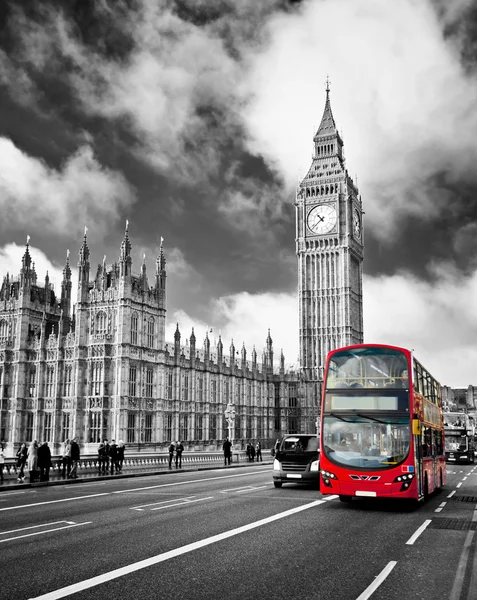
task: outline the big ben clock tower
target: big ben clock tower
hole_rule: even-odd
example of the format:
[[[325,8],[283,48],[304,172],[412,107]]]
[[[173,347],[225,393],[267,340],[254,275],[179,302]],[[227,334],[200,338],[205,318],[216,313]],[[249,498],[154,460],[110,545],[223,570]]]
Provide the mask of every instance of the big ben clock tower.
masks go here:
[[[362,266],[364,254],[362,214],[362,203],[357,186],[350,177],[346,168],[343,152],[343,142],[336,126],[331,109],[329,87],[327,82],[325,107],[320,125],[314,137],[314,151],[310,168],[297,189],[296,200],[296,250],[298,258],[299,330],[300,366],[308,380],[322,380],[327,353],[332,349],[343,346],[363,342]]]

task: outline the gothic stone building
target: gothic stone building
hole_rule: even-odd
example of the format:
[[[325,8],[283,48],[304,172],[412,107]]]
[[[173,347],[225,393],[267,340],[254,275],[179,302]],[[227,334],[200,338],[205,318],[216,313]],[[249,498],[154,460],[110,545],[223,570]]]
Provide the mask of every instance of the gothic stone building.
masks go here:
[[[99,265],[94,279],[91,275],[86,232],[79,254],[79,276],[76,300],[73,313],[71,272],[68,255],[58,298],[46,275],[44,285],[39,285],[27,242],[18,278],[5,277],[0,292],[0,435],[11,454],[20,442],[35,439],[52,443],[54,453],[66,437],[78,436],[84,453],[96,451],[98,441],[104,437],[138,445],[138,449],[157,448],[180,438],[188,448],[217,449],[228,432],[225,412],[231,405],[235,411],[233,439],[240,444],[247,439],[261,439],[266,446],[284,432],[316,433],[319,413],[320,382],[327,352],[336,347],[362,341],[362,268],[363,256],[362,205],[358,190],[344,166],[343,143],[334,121],[327,88],[324,113],[315,137],[312,165],[296,192],[296,246],[298,265],[300,368],[286,371],[283,352],[276,367],[270,331],[260,363],[254,348],[248,361],[244,345],[239,354],[232,342],[226,354],[221,339],[212,347],[207,334],[199,348],[193,332],[183,345],[178,325],[172,343],[165,342],[166,294],[166,264],[162,244],[151,282],[144,261],[139,276],[132,273],[131,245],[127,225],[118,262]]]
[[[77,296],[73,314],[71,272],[68,255],[63,272],[60,297],[56,296],[47,274],[43,285],[39,285],[27,242],[18,278],[5,277],[0,292],[0,433],[10,455],[22,441],[48,441],[56,453],[66,438],[78,436],[84,453],[95,452],[99,439],[122,439],[129,445],[138,444],[138,449],[159,448],[172,440],[181,439],[187,447],[216,449],[229,431],[224,414],[229,403],[235,407],[234,440],[240,444],[247,439],[260,439],[267,445],[283,431],[316,431],[316,402],[296,373],[285,372],[283,352],[275,372],[273,344],[269,333],[260,363],[254,348],[249,361],[244,345],[239,355],[232,342],[226,355],[220,338],[213,349],[207,334],[201,348],[197,347],[194,331],[183,346],[178,325],[172,344],[165,343],[166,291],[166,263],[162,244],[151,283],[144,262],[139,275],[132,275],[131,245],[127,226],[117,263],[99,265],[95,278],[90,277],[89,251],[86,234],[79,252]]]

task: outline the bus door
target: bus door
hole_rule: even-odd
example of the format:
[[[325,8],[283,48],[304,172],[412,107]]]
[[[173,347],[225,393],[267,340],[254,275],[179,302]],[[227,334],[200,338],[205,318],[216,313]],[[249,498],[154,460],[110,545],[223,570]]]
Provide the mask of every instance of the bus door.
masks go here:
[[[422,496],[423,492],[422,479],[422,457],[421,434],[421,429],[419,420],[415,419],[412,421],[413,427],[414,455],[414,461],[416,466],[416,470],[418,491],[418,496]]]

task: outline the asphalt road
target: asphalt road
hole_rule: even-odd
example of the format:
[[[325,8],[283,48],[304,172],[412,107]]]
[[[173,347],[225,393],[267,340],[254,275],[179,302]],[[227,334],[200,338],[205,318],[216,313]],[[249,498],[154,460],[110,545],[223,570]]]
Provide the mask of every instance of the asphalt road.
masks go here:
[[[269,466],[254,465],[246,468],[195,472],[176,472],[164,475],[0,492],[0,596],[2,600],[34,598],[115,599],[244,600],[279,599],[366,600],[430,599],[477,600],[477,466],[449,465],[447,483],[443,491],[416,510],[397,503],[358,499],[347,505],[333,496],[325,500],[317,490],[293,484],[274,489]]]

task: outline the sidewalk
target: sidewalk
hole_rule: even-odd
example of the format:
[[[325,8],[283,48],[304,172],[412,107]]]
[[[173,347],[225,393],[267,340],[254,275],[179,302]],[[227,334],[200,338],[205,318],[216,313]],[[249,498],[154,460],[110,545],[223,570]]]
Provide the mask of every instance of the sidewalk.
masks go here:
[[[176,469],[174,465],[169,469],[167,459],[154,460],[154,464],[147,463],[147,457],[130,457],[128,465],[124,465],[121,474],[99,474],[96,467],[90,465],[88,459],[83,459],[78,471],[78,479],[70,479],[61,476],[61,470],[56,468],[50,470],[50,477],[49,481],[29,483],[28,471],[25,471],[25,483],[18,482],[16,473],[4,473],[4,483],[0,485],[0,492],[10,490],[57,485],[80,484],[86,481],[96,481],[168,474],[176,472],[213,470],[220,469],[231,469],[255,466],[271,465],[273,461],[266,456],[262,462],[250,462],[246,460],[238,460],[227,467],[223,462],[223,457],[219,460],[210,460],[214,457],[195,456],[187,456],[187,461],[183,460],[182,467]]]

